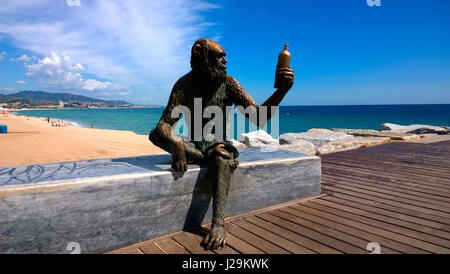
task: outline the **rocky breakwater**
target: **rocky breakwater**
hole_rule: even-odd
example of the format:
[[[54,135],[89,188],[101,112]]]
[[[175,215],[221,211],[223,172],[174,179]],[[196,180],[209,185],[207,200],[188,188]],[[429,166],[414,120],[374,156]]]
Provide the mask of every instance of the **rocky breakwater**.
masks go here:
[[[380,127],[380,131],[385,132],[401,133],[412,134],[417,134],[421,135],[426,134],[436,134],[441,135],[450,133],[450,128],[445,126],[439,126],[425,125],[417,124],[409,125],[405,126],[396,124],[388,123],[383,123]]]
[[[277,139],[273,138],[270,134],[262,130],[241,134],[239,141],[235,140],[231,140],[232,144],[237,148],[252,147],[259,147],[265,151],[272,151],[280,149],[285,150],[292,151],[309,155],[317,155],[368,146],[384,143],[390,141],[390,138],[368,137],[356,137],[352,135],[341,132],[336,132],[326,129],[315,129],[308,132],[296,133],[289,133],[283,134]]]
[[[316,155],[316,151],[315,147],[312,143],[299,139],[292,142],[288,144],[281,145],[278,139],[273,138],[270,134],[262,130],[255,131],[241,134],[239,138],[239,141],[235,140],[231,140],[232,144],[237,148],[252,147],[261,147],[262,150],[267,151],[274,151],[280,149],[292,151],[309,155]]]
[[[341,132],[324,129],[312,129],[305,133],[287,133],[280,136],[279,140],[282,145],[281,149],[284,148],[283,144],[290,144],[291,146],[300,140],[306,142],[313,144],[315,148],[316,155],[318,155],[340,151],[375,145],[385,143],[390,141],[390,139],[385,137],[357,137],[346,132]]]
[[[307,132],[293,133],[287,133],[280,135],[279,139],[275,139],[271,135],[264,131],[260,130],[242,134],[239,138],[240,141],[232,140],[233,145],[239,148],[248,147],[261,147],[265,150],[275,150],[280,149],[292,151],[310,155],[319,155],[341,151],[382,144],[392,141],[405,141],[423,138],[426,136],[449,133],[449,128],[424,125],[417,125],[403,126],[389,123],[385,123],[380,126],[380,130],[354,129],[311,129]]]
[[[364,137],[378,137],[389,138],[392,140],[399,140],[403,141],[415,139],[419,139],[422,137],[419,135],[400,132],[386,131],[369,130],[361,129],[331,129],[335,132],[345,133],[353,136]]]

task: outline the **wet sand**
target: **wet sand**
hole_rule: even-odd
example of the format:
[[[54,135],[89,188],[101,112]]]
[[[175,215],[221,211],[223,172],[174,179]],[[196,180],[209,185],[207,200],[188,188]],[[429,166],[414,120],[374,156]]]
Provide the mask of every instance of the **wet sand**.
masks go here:
[[[8,166],[83,160],[147,155],[165,152],[148,141],[148,135],[139,135],[129,131],[109,130],[75,127],[68,125],[60,127],[53,126],[44,119],[33,117],[20,116],[9,114],[5,115],[0,112],[0,125],[7,125],[8,129],[8,134],[0,134],[0,166]]]

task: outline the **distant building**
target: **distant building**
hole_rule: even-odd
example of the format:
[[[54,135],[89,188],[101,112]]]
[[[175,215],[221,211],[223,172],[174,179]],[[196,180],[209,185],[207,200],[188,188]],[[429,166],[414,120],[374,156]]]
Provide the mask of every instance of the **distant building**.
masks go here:
[[[64,102],[60,100],[59,99],[59,103],[58,107],[60,108],[64,108]]]

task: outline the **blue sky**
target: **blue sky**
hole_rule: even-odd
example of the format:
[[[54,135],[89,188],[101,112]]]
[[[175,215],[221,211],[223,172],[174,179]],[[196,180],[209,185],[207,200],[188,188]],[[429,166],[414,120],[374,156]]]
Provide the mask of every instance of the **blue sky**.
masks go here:
[[[433,103],[450,103],[450,0],[381,0],[381,6],[368,6],[365,0],[342,0],[242,1],[233,0],[225,1],[174,0],[170,1],[50,0],[31,0],[25,1],[3,0],[0,10],[0,93],[6,94],[22,90],[42,90],[50,92],[70,92],[98,98],[126,100],[133,103],[152,104],[165,104],[175,81],[190,70],[189,63],[190,48],[197,38],[204,37],[218,41],[228,53],[227,73],[238,79],[258,103],[265,101],[273,91],[274,72],[278,54],[283,48],[284,43],[290,43],[291,65],[295,72],[295,83],[282,105],[408,104]]]

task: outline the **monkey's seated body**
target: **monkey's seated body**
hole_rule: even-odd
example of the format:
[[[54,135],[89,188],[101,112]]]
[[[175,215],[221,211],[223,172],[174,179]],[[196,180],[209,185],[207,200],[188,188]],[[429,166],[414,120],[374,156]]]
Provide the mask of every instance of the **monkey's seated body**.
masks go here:
[[[172,90],[168,104],[156,128],[150,132],[149,138],[152,143],[172,154],[172,169],[183,172],[187,171],[187,163],[205,164],[208,166],[207,177],[208,183],[212,184],[213,208],[211,231],[203,238],[202,244],[207,249],[215,249],[226,245],[226,235],[224,229],[224,222],[228,193],[232,172],[239,164],[236,159],[240,153],[227,140],[226,129],[222,128],[223,138],[215,138],[211,139],[202,137],[200,141],[186,141],[172,131],[172,127],[179,119],[179,114],[173,118],[172,112],[177,106],[187,107],[191,114],[196,113],[194,105],[194,98],[202,98],[201,113],[207,106],[218,106],[222,111],[223,127],[227,125],[228,119],[225,107],[235,105],[244,107],[253,106],[257,116],[259,106],[235,79],[226,74],[226,53],[220,45],[210,39],[198,39],[192,48],[191,63],[192,70],[177,81]],[[276,77],[281,80],[283,88],[279,88],[263,105],[268,106],[277,106],[293,84],[293,72],[290,68],[277,71]],[[187,124],[189,133],[193,137],[192,130],[198,128],[203,131],[204,126],[214,118],[202,118],[202,125],[198,126]],[[273,114],[269,111],[267,119]],[[256,123],[259,118],[255,121],[250,121]]]

